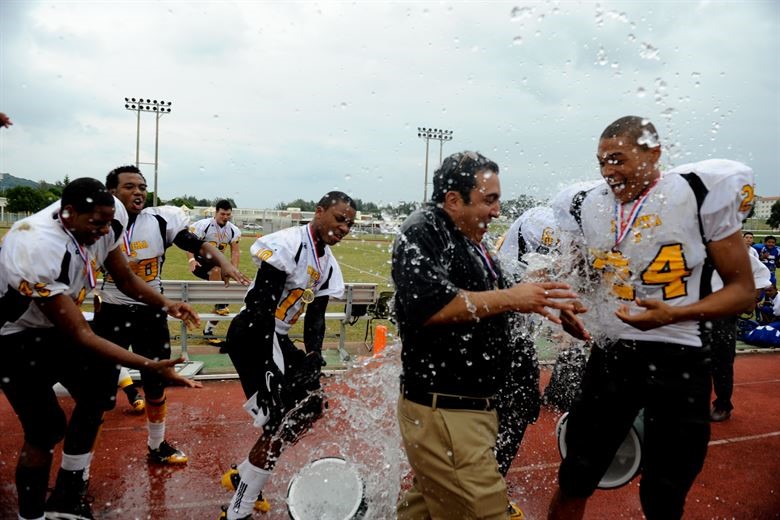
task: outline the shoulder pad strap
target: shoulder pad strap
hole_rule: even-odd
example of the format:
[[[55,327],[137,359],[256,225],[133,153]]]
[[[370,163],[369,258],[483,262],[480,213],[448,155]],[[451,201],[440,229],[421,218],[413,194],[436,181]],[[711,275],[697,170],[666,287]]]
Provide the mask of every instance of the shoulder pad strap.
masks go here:
[[[165,247],[169,246],[166,240],[167,228],[167,221],[160,215],[154,213],[154,216],[158,222],[159,230]]]
[[[573,198],[569,209],[569,213],[573,216],[581,230],[582,228],[582,220],[581,211],[582,205],[587,195],[587,191],[583,190],[575,194]]]
[[[703,225],[700,212],[704,201],[708,193],[708,190],[701,179],[697,174],[690,172],[691,173],[680,174],[688,183],[694,193],[697,203],[697,214],[700,232],[703,241],[705,242]]]

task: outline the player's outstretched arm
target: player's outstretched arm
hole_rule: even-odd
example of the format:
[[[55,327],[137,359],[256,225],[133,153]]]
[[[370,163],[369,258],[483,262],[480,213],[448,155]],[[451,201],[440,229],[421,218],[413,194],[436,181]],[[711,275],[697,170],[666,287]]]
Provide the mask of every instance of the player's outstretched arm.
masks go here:
[[[128,296],[140,302],[166,310],[168,314],[185,322],[189,328],[199,327],[200,323],[199,315],[189,304],[182,302],[175,302],[165,297],[158,291],[152,288],[130,269],[125,255],[118,246],[109,253],[105,261],[104,265],[115,281],[119,290]]]
[[[199,253],[201,257],[211,260],[213,264],[217,265],[220,269],[222,278],[227,287],[230,278],[241,284],[247,287],[252,281],[248,278],[238,269],[237,264],[235,265],[229,260],[212,244],[208,242],[202,242]]]
[[[94,352],[100,356],[131,368],[153,370],[175,384],[192,387],[200,387],[201,384],[178,375],[171,367],[182,360],[153,361],[129,351],[95,334],[87,323],[79,309],[70,297],[62,294],[53,297],[36,299],[35,302],[44,314],[54,326],[77,344]]]

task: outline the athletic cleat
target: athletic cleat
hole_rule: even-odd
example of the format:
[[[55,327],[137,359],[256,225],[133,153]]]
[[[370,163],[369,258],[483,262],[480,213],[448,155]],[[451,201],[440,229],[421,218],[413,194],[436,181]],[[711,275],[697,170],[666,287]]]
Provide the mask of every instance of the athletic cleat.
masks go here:
[[[507,510],[508,518],[511,520],[525,520],[526,518],[523,511],[513,502],[510,502]]]
[[[166,441],[163,441],[160,445],[158,449],[154,449],[148,448],[148,461],[158,464],[174,465],[185,464],[188,462],[188,457],[182,452],[174,447]]]
[[[224,505],[222,506],[221,507],[221,511],[219,517],[218,515],[218,520],[227,520],[227,508],[230,506]],[[253,519],[251,514],[246,516],[239,519],[240,520],[249,520]]]
[[[83,470],[71,471],[59,469],[55,486],[45,505],[46,517],[54,519],[83,519],[90,520],[94,519],[90,504],[94,499],[87,494],[88,481],[83,479]]]
[[[240,482],[240,476],[236,465],[232,463],[231,469],[224,473],[221,478],[221,483],[223,487],[229,491],[235,491]],[[270,504],[263,496],[261,491],[257,498],[254,505],[254,509],[262,513],[266,513],[270,511]]]
[[[204,338],[207,343],[213,346],[218,347],[222,346],[223,340],[215,336],[213,331],[204,330],[203,333]]]
[[[225,306],[215,306],[214,311],[214,313],[220,316],[227,316],[230,312],[229,306],[227,305],[223,305]]]
[[[142,396],[138,395],[131,403],[131,408],[134,413],[142,413],[145,409],[145,401]]]

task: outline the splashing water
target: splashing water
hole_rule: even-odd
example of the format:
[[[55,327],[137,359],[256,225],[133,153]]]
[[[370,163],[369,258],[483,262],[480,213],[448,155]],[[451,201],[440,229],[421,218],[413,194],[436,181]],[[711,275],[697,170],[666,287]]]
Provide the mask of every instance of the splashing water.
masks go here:
[[[396,339],[378,356],[359,361],[349,369],[324,380],[324,386],[329,405],[322,418],[314,424],[311,432],[284,452],[269,484],[267,493],[276,514],[284,512],[287,504],[282,500],[272,500],[274,496],[286,495],[286,485],[308,462],[325,457],[340,457],[356,468],[365,485],[366,518],[393,518],[402,480],[411,471],[402,448],[395,410],[399,396],[400,354],[400,340]]]

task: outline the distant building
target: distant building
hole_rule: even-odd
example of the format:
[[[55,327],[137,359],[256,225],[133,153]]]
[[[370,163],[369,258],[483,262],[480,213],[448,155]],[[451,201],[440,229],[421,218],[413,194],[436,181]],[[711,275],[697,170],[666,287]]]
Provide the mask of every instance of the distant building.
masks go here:
[[[775,202],[780,201],[780,196],[776,196],[766,197],[757,196],[755,200],[754,209],[754,214],[753,218],[765,220],[769,218],[771,214],[771,209]]]

